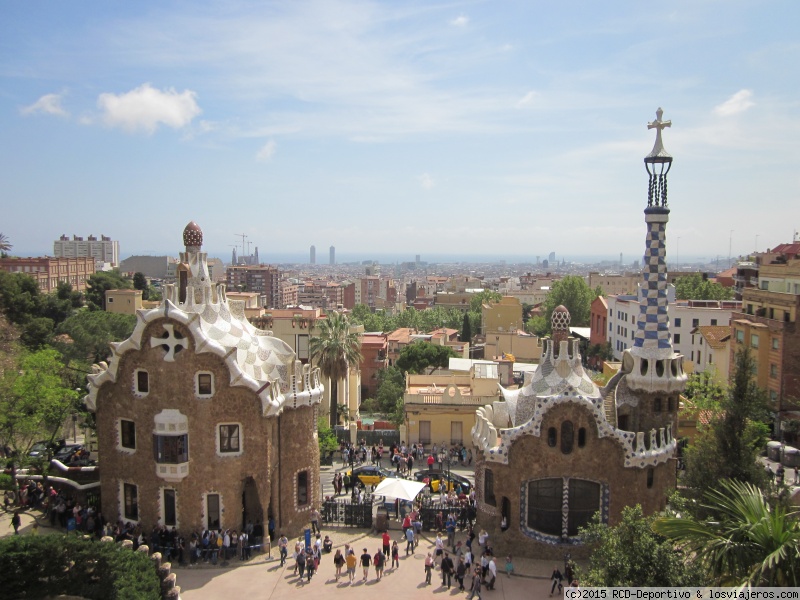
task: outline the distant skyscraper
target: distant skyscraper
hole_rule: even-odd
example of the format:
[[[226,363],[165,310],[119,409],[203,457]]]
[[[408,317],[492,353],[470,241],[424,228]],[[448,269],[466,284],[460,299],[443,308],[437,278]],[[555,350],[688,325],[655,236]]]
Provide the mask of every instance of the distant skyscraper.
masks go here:
[[[329,253],[329,263],[330,265],[334,265],[336,264],[335,259],[335,248],[334,246],[330,246]]]
[[[415,258],[415,262],[418,264],[419,264],[421,259],[421,255],[417,254]]]
[[[548,258],[548,259],[550,263],[554,263],[556,258],[556,253],[554,252],[550,252]]]
[[[316,250],[314,245],[310,245],[310,264],[313,264],[312,265],[316,264]]]

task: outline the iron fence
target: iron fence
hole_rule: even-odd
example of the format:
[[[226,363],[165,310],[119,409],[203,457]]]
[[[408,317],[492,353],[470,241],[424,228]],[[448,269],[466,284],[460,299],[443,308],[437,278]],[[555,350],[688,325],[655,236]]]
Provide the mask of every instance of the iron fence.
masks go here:
[[[373,504],[371,495],[367,495],[363,502],[352,502],[348,500],[339,500],[331,498],[325,500],[322,505],[321,515],[324,523],[331,525],[342,525],[360,528],[372,528],[373,518]]]

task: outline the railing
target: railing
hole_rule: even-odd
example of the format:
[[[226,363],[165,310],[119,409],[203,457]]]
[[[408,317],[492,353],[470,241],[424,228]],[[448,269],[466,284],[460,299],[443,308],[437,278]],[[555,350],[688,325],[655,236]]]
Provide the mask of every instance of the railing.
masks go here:
[[[494,399],[493,397],[461,395],[458,399],[449,397],[442,394],[406,394],[406,404],[456,404],[480,406],[489,403]]]
[[[462,531],[466,530],[468,525],[472,525],[475,521],[476,515],[476,511],[475,507],[468,505],[459,505],[455,506],[433,501],[429,499],[423,499],[422,506],[420,509],[420,521],[422,524],[422,529],[426,531],[445,531],[445,524],[448,514],[453,513],[456,517],[458,528]]]
[[[322,506],[321,515],[324,523],[331,525],[341,525],[360,528],[371,528],[373,519],[373,501],[371,495],[366,495],[364,501],[360,503],[347,500],[328,499],[323,502]]]

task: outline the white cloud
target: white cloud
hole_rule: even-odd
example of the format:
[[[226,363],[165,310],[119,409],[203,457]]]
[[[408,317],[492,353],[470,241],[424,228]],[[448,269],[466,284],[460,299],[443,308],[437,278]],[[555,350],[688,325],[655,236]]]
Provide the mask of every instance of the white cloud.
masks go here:
[[[522,97],[516,104],[517,108],[520,108],[531,105],[537,96],[539,95],[538,92],[531,90]]]
[[[148,133],[154,133],[160,124],[177,129],[187,126],[197,116],[202,112],[196,102],[196,92],[188,90],[179,93],[173,88],[158,90],[146,83],[141,86],[123,94],[104,93],[99,96],[97,104],[103,113],[103,119],[106,124],[113,127],[117,126],[128,131],[144,130]]]
[[[423,173],[422,175],[418,177],[421,187],[426,190],[430,190],[434,187],[435,183],[431,175],[427,173]]]
[[[258,152],[256,156],[256,160],[260,162],[269,162],[275,154],[276,150],[276,142],[273,140],[269,140]]]
[[[727,100],[713,109],[714,113],[722,117],[732,116],[744,112],[756,104],[752,99],[753,95],[752,91],[748,89],[742,89],[734,94]]]
[[[24,107],[20,110],[21,114],[28,115],[40,113],[65,117],[70,114],[61,106],[62,94],[46,94],[38,99],[34,104]]]
[[[450,22],[450,24],[459,27],[465,27],[469,22],[469,17],[462,14],[457,17]]]

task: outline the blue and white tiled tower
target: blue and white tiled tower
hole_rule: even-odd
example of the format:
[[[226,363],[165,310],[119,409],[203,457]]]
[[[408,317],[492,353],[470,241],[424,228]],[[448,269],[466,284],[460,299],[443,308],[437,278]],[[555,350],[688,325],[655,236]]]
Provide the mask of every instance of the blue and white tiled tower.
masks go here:
[[[649,177],[648,204],[644,212],[648,230],[643,268],[643,279],[639,291],[640,310],[633,348],[625,352],[623,359],[623,370],[629,372],[625,380],[631,389],[646,392],[671,392],[684,390],[687,378],[682,367],[683,356],[674,351],[669,329],[666,254],[666,228],[670,212],[667,202],[667,175],[674,159],[664,148],[662,140],[662,129],[671,126],[671,121],[662,121],[663,110],[659,108],[656,113],[656,120],[647,124],[649,129],[656,129],[656,140],[652,151],[645,157],[644,161]]]

